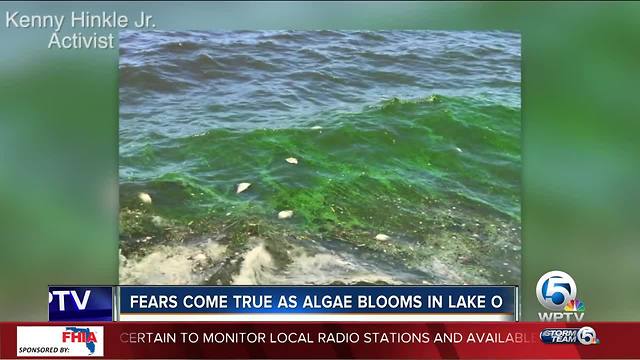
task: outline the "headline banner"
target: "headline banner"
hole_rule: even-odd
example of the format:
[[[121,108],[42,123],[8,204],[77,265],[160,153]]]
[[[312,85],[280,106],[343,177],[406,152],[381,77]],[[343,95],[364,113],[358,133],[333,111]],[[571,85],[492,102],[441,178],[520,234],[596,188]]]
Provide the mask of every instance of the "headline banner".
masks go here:
[[[518,298],[517,287],[513,286],[118,286],[116,290],[115,320],[124,321],[373,321],[517,321]],[[81,310],[73,306],[67,306],[64,312],[50,306],[50,320],[64,321],[66,313],[68,320],[87,319],[78,313],[94,310],[86,307]],[[94,299],[87,293],[85,288],[86,304],[105,303]],[[105,292],[93,291],[94,296],[106,296]],[[61,287],[55,287],[57,293],[65,290]],[[68,301],[78,299],[77,295]]]

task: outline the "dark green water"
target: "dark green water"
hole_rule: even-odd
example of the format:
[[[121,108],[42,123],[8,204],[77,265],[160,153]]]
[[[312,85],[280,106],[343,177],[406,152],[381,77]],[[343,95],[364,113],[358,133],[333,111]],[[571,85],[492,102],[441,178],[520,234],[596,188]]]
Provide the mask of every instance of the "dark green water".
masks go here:
[[[322,32],[124,33],[121,38],[120,185],[121,279],[122,283],[301,284],[360,283],[412,283],[457,284],[520,283],[520,184],[521,168],[519,84],[520,37],[511,33],[431,32]],[[246,191],[236,194],[236,185],[243,182],[252,183]],[[279,211],[293,210],[291,219],[278,219]],[[150,194],[153,203],[145,205],[137,195]],[[298,163],[284,161],[292,156]]]

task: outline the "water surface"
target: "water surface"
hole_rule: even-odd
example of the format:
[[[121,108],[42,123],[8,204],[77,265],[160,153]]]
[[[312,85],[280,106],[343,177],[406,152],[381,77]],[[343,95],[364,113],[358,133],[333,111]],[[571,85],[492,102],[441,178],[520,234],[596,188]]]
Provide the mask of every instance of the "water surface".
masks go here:
[[[120,190],[121,282],[165,284],[312,284],[395,283],[420,284],[518,284],[520,276],[520,194],[521,158],[520,129],[520,35],[502,32],[389,31],[377,32],[323,31],[297,32],[275,31],[236,31],[232,32],[123,32],[120,41]],[[152,205],[144,205],[137,196],[142,191],[152,197]],[[243,181],[253,184],[245,191],[236,195],[236,186]],[[292,219],[278,219],[278,211],[293,210]],[[292,156],[298,160],[298,165],[284,161]]]

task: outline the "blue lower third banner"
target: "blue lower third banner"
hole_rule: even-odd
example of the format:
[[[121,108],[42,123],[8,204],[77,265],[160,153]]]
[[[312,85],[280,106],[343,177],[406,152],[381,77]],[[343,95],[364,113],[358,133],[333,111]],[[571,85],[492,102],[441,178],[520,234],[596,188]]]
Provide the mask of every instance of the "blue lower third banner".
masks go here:
[[[514,286],[127,286],[105,287],[55,286],[49,288],[49,321],[56,321],[297,321],[394,321],[440,322],[447,321],[518,321],[518,288]]]
[[[49,321],[112,321],[114,318],[114,287],[110,286],[49,286]]]
[[[517,321],[517,287],[513,286],[120,286],[118,290],[118,309],[117,320],[123,321],[342,321]]]

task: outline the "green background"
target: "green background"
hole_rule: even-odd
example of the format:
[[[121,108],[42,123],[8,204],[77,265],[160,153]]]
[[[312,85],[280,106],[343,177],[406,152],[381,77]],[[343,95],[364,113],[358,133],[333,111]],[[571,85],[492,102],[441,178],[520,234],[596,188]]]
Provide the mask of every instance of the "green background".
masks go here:
[[[542,309],[533,293],[538,277],[549,270],[562,270],[571,274],[578,284],[578,298],[586,304],[586,320],[640,320],[640,141],[636,138],[640,132],[640,3],[469,3],[268,2],[186,3],[15,3],[0,3],[3,26],[5,11],[22,11],[27,14],[68,14],[72,11],[120,11],[133,18],[141,9],[153,15],[159,29],[393,29],[510,30],[522,33],[523,199],[523,252],[522,307],[524,320],[535,320]],[[118,130],[118,50],[46,50],[51,30],[0,29],[0,271],[0,320],[47,320],[47,284],[114,284],[118,278],[117,190]]]

